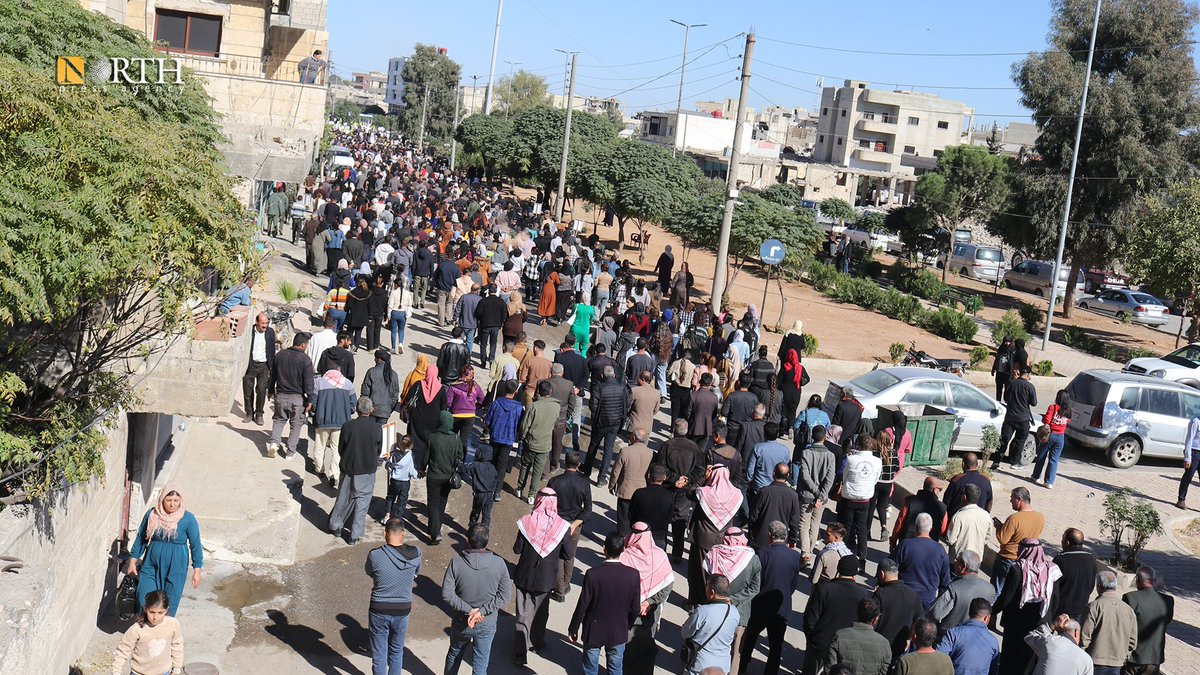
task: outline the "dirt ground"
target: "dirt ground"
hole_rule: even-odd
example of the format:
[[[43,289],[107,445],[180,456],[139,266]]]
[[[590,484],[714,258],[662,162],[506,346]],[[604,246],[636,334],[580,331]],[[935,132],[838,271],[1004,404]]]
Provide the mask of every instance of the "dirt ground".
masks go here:
[[[1193,519],[1184,526],[1178,527],[1173,532],[1175,539],[1195,556],[1200,556],[1200,519]]]

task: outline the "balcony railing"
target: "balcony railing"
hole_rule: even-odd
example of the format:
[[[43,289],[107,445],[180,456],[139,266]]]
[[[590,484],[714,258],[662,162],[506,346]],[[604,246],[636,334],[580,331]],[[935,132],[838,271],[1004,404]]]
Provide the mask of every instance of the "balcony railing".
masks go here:
[[[295,82],[300,83],[300,61],[278,59],[270,57],[258,58],[226,54],[213,57],[172,51],[168,49],[159,48],[165,53],[174,58],[177,62],[199,74],[250,77]],[[325,86],[327,80],[327,66],[320,68],[313,85]]]
[[[862,112],[859,119],[887,124],[897,124],[897,116],[884,113],[868,112]]]

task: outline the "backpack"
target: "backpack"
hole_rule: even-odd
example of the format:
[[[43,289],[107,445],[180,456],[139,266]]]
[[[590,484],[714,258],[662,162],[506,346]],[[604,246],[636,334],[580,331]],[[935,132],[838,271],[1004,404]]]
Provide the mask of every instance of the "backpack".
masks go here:
[[[793,438],[797,457],[802,450],[810,444],[810,428],[808,423],[807,409],[796,417],[796,422],[801,425],[795,431]]]

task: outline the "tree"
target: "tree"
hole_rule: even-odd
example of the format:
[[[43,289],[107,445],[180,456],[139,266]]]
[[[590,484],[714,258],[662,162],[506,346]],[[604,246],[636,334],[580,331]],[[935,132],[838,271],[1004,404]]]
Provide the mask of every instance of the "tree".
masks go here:
[[[504,162],[506,171],[515,178],[527,178],[542,184],[548,192],[556,190],[562,155],[562,142],[565,123],[565,110],[541,107],[521,111],[512,117],[513,128],[504,146]],[[595,156],[617,140],[616,129],[602,116],[583,113],[573,114],[568,162],[568,186],[580,185],[580,172],[593,161]]]
[[[853,219],[857,216],[857,211],[847,202],[839,198],[830,198],[821,202],[819,206],[821,215],[834,220],[839,225],[843,225],[845,221]]]
[[[331,118],[349,124],[354,124],[360,121],[360,116],[365,108],[361,105],[348,100],[340,100],[333,105],[328,115]]]
[[[959,145],[946,148],[934,172],[925,174],[919,178],[916,188],[917,199],[934,224],[947,234],[947,257],[943,272],[943,282],[949,270],[949,251],[955,230],[964,222],[970,220],[986,221],[1004,202],[1007,196],[1006,163],[1002,158],[990,155],[985,148],[969,145]]]
[[[803,200],[803,195],[798,187],[790,183],[776,183],[760,191],[759,194],[762,198],[785,207],[791,208],[800,204]]]
[[[461,70],[460,65],[433,46],[418,43],[401,71],[404,88],[401,128],[406,136],[415,138],[420,134],[422,112],[427,84],[428,90],[425,130],[426,144],[448,141],[453,133],[454,110]]]
[[[1197,75],[1192,55],[1192,36],[1200,10],[1182,0],[1109,0],[1101,14],[1071,210],[1065,257],[1071,261],[1071,279],[1084,267],[1108,267],[1121,247],[1123,232],[1118,222],[1148,186],[1164,186],[1188,172],[1186,131],[1195,127],[1200,116],[1196,87]],[[1021,103],[1032,112],[1040,131],[1037,147],[1041,160],[1021,167],[1027,179],[1013,194],[1004,211],[1024,214],[1031,204],[1047,204],[1053,196],[1065,194],[1094,9],[1092,0],[1056,0],[1048,38],[1050,50],[1034,53],[1014,66],[1014,79],[1021,92]],[[1031,238],[1024,230],[1039,230],[1032,238],[1041,242],[1056,241],[1064,202],[1061,198],[1048,213],[1028,213],[1029,218],[1012,218],[993,225],[1007,240],[1023,241]],[[1062,311],[1069,317],[1074,301],[1075,285],[1069,283]]]
[[[942,249],[937,239],[939,230],[923,207],[917,203],[890,210],[884,218],[883,229],[896,233],[900,239],[903,249],[910,258],[914,258],[917,253],[930,258],[936,256]]]
[[[138,92],[118,85],[57,92],[52,54],[145,58],[160,56],[141,35],[70,3],[33,0],[0,7],[0,168],[0,199],[13,208],[0,210],[0,260],[5,261],[4,283],[0,283],[0,478],[20,477],[0,487],[5,493],[36,497],[65,482],[82,481],[103,471],[104,436],[91,423],[134,398],[129,372],[192,326],[192,311],[210,313],[214,308],[195,283],[214,274],[223,279],[240,280],[239,264],[248,258],[253,226],[230,190],[216,143],[221,135],[201,84],[189,73],[180,87],[142,87]]]
[[[477,153],[482,159],[485,170],[490,174],[499,166],[503,165],[506,157],[506,146],[513,131],[513,122],[495,114],[488,115],[476,114],[461,121],[454,137],[464,146],[464,150],[469,153]]]
[[[1003,148],[1003,143],[999,131],[997,123],[993,122],[988,136],[986,140],[986,146],[989,154],[996,155],[1000,155]]]
[[[1194,177],[1173,185],[1164,191],[1146,196],[1133,212],[1128,233],[1128,244],[1122,257],[1126,269],[1135,281],[1146,283],[1157,293],[1169,300],[1177,295],[1187,297],[1184,314],[1192,319],[1186,336],[1189,343],[1200,338],[1200,178]]]
[[[881,211],[864,210],[859,215],[855,224],[869,232],[878,232],[886,229],[886,215]]]
[[[495,88],[495,97],[498,103],[498,109],[507,115],[531,108],[550,105],[550,98],[545,80],[539,76],[522,69],[509,76],[501,77]]]

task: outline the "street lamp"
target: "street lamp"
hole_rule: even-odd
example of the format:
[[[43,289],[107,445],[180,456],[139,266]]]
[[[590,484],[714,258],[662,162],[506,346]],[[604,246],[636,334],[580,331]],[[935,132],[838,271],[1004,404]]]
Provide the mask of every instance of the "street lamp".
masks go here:
[[[510,88],[513,87],[513,83],[514,69],[516,65],[519,65],[523,62],[504,60],[504,62],[510,66]],[[505,114],[507,120],[511,106],[511,100],[505,104]]]
[[[686,152],[686,126],[682,125],[681,108],[685,79],[685,72],[687,60],[688,40],[691,28],[698,27],[703,27],[708,24],[687,24],[670,18],[670,21],[685,28],[685,34],[683,52],[683,58],[681,66],[680,81],[679,90],[677,99],[676,118],[677,133],[679,131],[679,127],[683,126],[683,136],[681,140]],[[674,158],[676,155],[676,148],[673,142],[672,153]]]
[[[503,0],[498,0],[498,4],[490,63],[485,96],[484,110],[484,114],[490,114],[492,106],[492,94],[494,77],[498,50],[498,43],[500,34]]]

